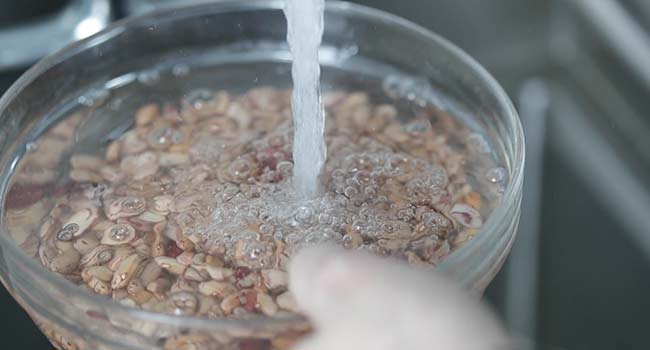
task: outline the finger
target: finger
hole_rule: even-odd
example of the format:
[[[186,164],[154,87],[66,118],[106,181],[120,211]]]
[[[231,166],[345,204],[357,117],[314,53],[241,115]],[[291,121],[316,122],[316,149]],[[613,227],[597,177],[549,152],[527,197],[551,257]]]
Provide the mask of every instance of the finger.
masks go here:
[[[345,269],[350,264],[343,262],[347,257],[339,254],[339,249],[332,246],[322,246],[324,247],[302,249],[292,260],[289,273],[290,279],[290,289],[296,298],[296,301],[301,308],[320,322],[328,322],[327,318],[332,315],[340,304],[333,303],[333,299],[342,298],[345,294],[352,295],[351,291],[345,292],[353,284],[346,282],[349,278]]]
[[[327,346],[333,346],[332,341],[343,342],[336,345],[338,349],[353,349],[345,345],[361,341],[374,343],[372,349],[390,349],[392,345],[402,349],[425,347],[435,344],[449,348],[470,349],[488,349],[502,346],[506,338],[496,319],[474,298],[468,296],[458,288],[431,270],[420,270],[394,261],[356,252],[344,251],[337,247],[308,247],[295,256],[290,267],[290,286],[300,306],[313,322],[317,330],[317,337],[311,342],[314,346],[328,342]],[[357,350],[364,344],[355,344]],[[327,338],[330,333],[337,339]],[[407,343],[414,347],[405,347]]]

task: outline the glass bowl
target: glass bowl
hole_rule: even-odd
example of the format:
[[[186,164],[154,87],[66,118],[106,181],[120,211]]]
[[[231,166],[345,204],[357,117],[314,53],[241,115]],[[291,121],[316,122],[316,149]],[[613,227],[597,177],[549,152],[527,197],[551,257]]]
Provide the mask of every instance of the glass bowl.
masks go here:
[[[0,278],[12,296],[22,305],[58,349],[257,349],[284,348],[289,341],[310,328],[305,320],[298,316],[259,317],[243,320],[214,320],[161,314],[128,307],[86,291],[42,267],[35,257],[34,222],[29,213],[13,212],[24,219],[8,223],[6,203],[11,176],[19,166],[19,159],[32,150],[37,137],[79,105],[102,121],[89,131],[97,145],[105,134],[122,131],[124,115],[130,115],[146,98],[164,98],[194,86],[225,82],[229,89],[270,84],[290,87],[290,55],[285,44],[286,24],[282,11],[283,1],[227,1],[159,12],[122,21],[87,39],[80,41],[41,61],[24,74],[0,99],[0,192],[5,203],[0,241]],[[485,70],[466,54],[442,38],[408,21],[377,10],[342,2],[327,1],[321,61],[325,88],[338,85],[364,87],[381,80],[383,88],[396,89],[416,100],[424,100],[480,129],[485,139],[474,140],[480,146],[487,142],[507,174],[500,201],[476,236],[445,259],[437,268],[468,289],[481,293],[499,270],[513,242],[519,218],[524,158],[523,135],[516,111],[500,86]],[[26,199],[40,190],[32,188],[19,198]],[[75,147],[94,147],[80,141]],[[408,81],[405,87],[395,81]]]

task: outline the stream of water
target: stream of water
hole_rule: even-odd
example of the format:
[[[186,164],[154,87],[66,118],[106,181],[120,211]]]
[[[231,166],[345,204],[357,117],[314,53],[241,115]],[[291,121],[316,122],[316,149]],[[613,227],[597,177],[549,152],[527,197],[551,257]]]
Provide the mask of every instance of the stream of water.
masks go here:
[[[325,117],[321,102],[320,85],[320,70],[318,52],[321,42],[323,31],[324,0],[287,0],[284,11],[287,21],[287,39],[292,55],[292,74],[293,82],[292,107],[294,131],[293,146],[293,158],[294,162],[293,179],[297,193],[305,198],[312,198],[318,194],[319,188],[319,176],[326,159],[326,148],[324,138]]]

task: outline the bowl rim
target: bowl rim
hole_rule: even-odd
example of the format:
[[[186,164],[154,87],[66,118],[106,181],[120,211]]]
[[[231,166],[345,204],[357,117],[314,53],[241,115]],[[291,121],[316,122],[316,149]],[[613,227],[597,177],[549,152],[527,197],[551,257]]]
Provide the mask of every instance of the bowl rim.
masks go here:
[[[337,0],[327,0],[325,12],[350,14],[356,17],[378,20],[393,26],[397,26],[433,41],[457,59],[470,67],[473,75],[485,84],[496,99],[499,109],[505,112],[506,123],[514,127],[512,170],[500,203],[487,219],[480,232],[493,232],[507,215],[509,206],[518,201],[519,192],[522,186],[525,154],[523,130],[514,106],[503,89],[491,75],[472,57],[443,37],[419,25],[391,13],[365,6]],[[237,0],[223,0],[212,3],[206,3],[158,10],[141,15],[127,18],[114,22],[103,30],[87,38],[70,44],[53,54],[42,59],[24,73],[0,98],[0,118],[12,100],[39,76],[53,66],[82,51],[109,40],[137,23],[198,13],[220,13],[232,11],[271,10],[283,10],[284,0],[251,0],[244,2]],[[293,322],[305,320],[300,316],[283,316],[277,317],[257,316],[244,320],[220,319],[211,319],[189,316],[178,316],[128,307],[113,300],[91,293],[52,273],[36,261],[22,252],[4,231],[4,227],[0,227],[0,245],[4,247],[32,272],[59,290],[64,290],[72,299],[80,299],[106,312],[115,313],[123,313],[132,317],[162,324],[187,328],[212,329],[220,327],[268,325],[286,322]],[[488,238],[486,234],[478,234],[466,244],[451,254],[437,268],[443,272],[466,255],[471,253]],[[2,193],[3,200],[6,193]]]

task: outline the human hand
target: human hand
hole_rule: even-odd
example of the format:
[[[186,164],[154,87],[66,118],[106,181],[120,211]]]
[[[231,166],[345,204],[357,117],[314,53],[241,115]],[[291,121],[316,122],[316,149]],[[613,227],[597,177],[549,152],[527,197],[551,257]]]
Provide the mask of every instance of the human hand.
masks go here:
[[[306,247],[293,258],[290,268],[290,287],[299,305],[315,327],[315,332],[295,349],[304,350],[430,350],[499,350],[508,348],[509,340],[499,322],[477,298],[469,295],[434,271],[416,268],[397,261],[345,250],[335,247]]]

